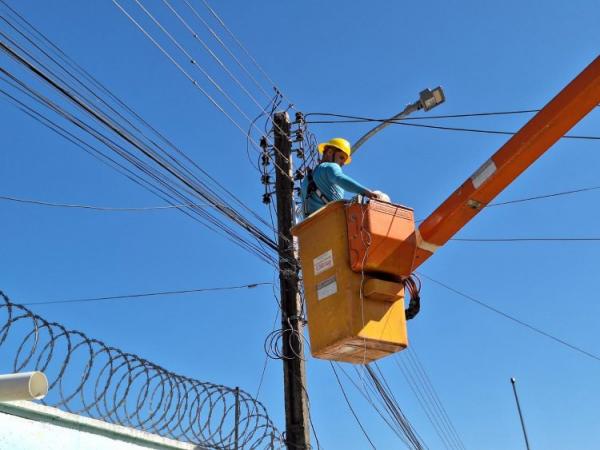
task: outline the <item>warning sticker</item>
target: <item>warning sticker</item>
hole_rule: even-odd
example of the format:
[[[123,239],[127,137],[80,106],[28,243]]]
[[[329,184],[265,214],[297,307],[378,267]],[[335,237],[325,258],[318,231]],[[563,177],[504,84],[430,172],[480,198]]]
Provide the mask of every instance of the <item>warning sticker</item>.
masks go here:
[[[336,293],[337,289],[336,276],[331,276],[333,277],[328,278],[317,285],[317,294],[318,300],[321,300]]]
[[[483,164],[473,175],[471,178],[475,189],[478,189],[496,170],[496,166],[494,162],[490,159]]]
[[[328,269],[333,267],[333,257],[332,250],[328,250],[328,251],[317,257],[313,259],[314,275],[318,275]]]

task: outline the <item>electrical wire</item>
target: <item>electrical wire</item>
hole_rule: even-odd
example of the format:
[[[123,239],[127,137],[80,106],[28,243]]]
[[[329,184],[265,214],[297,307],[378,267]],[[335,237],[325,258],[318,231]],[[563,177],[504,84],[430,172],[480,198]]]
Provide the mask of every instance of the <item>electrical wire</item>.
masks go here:
[[[533,196],[517,199],[499,202],[491,203],[487,205],[484,205],[484,208],[488,208],[493,207],[502,206],[540,200],[564,196],[579,193],[592,191],[600,189],[600,186],[593,186],[571,190]],[[414,221],[417,223],[421,223],[426,219],[419,219]]]
[[[432,124],[419,124],[406,122],[408,118],[404,118],[400,121],[396,120],[380,120],[376,119],[372,120],[366,120],[366,122],[380,122],[389,123],[395,125],[432,129],[447,131],[463,132],[483,134],[502,135],[514,135],[518,132],[472,128],[456,127],[451,127]],[[600,140],[600,136],[574,135],[563,135],[560,139],[593,140]],[[349,121],[307,121],[307,123],[318,124],[354,123],[356,122],[354,119]],[[461,117],[469,117],[472,115],[461,115]],[[447,118],[452,116],[437,116],[443,118]],[[362,120],[358,120],[358,122],[365,122]],[[417,118],[420,119],[427,119],[425,118]],[[427,117],[430,119],[434,117]]]
[[[179,290],[152,292],[126,294],[110,296],[96,297],[56,300],[33,302],[26,302],[21,304],[25,306],[39,305],[60,304],[85,303],[113,300],[134,299],[170,295],[179,295],[195,293],[212,292],[246,289],[251,289],[265,285],[272,285],[272,282],[259,282],[249,284],[232,286],[216,287]]]
[[[15,57],[18,61],[23,63],[51,85],[57,87],[59,91],[90,115],[127,142],[138,149],[161,167],[172,173],[178,181],[182,181],[188,191],[201,194],[202,198],[209,201],[221,212],[232,218],[237,214],[231,208],[224,205],[206,192],[198,189],[194,182],[187,179],[181,174],[172,170],[171,166],[148,148],[143,146],[134,138],[129,135],[126,131],[121,129],[113,122],[91,109],[89,105],[84,104],[80,98],[76,98],[65,89],[58,85],[44,74],[10,50],[5,44],[0,42],[0,48],[10,51],[11,56]],[[164,175],[160,174],[153,169],[149,173],[147,164],[135,159],[113,140],[107,137],[67,112],[57,105],[30,88],[0,67],[0,72],[10,78],[11,83],[18,85],[19,89],[28,91],[28,95],[37,96],[37,100],[44,104],[93,136],[104,144],[153,177],[165,187],[168,187],[165,180]],[[255,252],[262,251],[247,242],[244,242],[242,237],[218,222],[203,209],[197,208],[196,212],[213,224],[227,231],[225,237],[249,249]],[[239,216],[238,224],[245,223],[244,228],[252,228],[253,226]],[[269,258],[268,253],[263,253],[263,258]],[[190,204],[194,204],[192,200],[184,199]],[[176,193],[171,186],[172,192]]]
[[[11,196],[0,195],[0,200],[5,200],[20,203],[30,204],[44,206],[64,208],[72,208],[92,210],[105,211],[127,212],[150,211],[160,210],[177,209],[185,208],[191,206],[185,204],[161,206],[139,207],[106,207],[90,205],[76,204],[69,204],[49,202],[19,198]],[[209,206],[205,204],[190,205],[192,206]]]
[[[480,117],[487,116],[516,115],[534,113],[541,111],[538,109],[528,109],[526,110],[520,110],[504,111],[490,112],[468,113],[445,115],[438,115],[414,117],[407,117],[402,119],[402,121],[413,120],[443,119],[454,118]],[[327,121],[323,122],[317,121],[311,121],[308,123],[353,123],[376,122],[384,123],[393,121],[386,119],[371,118],[361,116],[337,114],[333,113],[310,112],[305,114],[305,117],[316,116],[334,117],[348,119],[347,121]]]
[[[464,450],[465,447],[448,416],[423,366],[416,355],[414,348],[414,343],[411,342],[411,347],[394,358],[395,363],[401,371],[407,383],[414,394],[438,436],[446,448]]]
[[[206,89],[202,88],[198,82],[181,64],[176,61],[175,57],[164,48],[117,0],[111,0],[118,8],[152,43],[184,75],[215,107],[229,119],[242,134],[246,136],[246,132],[240,123],[236,120],[218,103],[214,97],[210,95]],[[237,102],[228,94],[224,90],[197,61],[166,29],[138,0],[134,0],[140,7],[186,57],[188,62],[201,71],[210,82],[243,117],[250,123],[252,120],[241,108]],[[260,145],[253,138],[249,138],[254,148],[260,155]],[[291,179],[274,161],[273,162],[276,168],[285,176]]]
[[[359,426],[363,434],[366,438],[373,449],[376,450],[376,447],[367,432],[354,409],[351,404],[344,388],[341,382],[334,364],[330,360],[330,366],[335,376],[338,385],[343,395],[344,399],[350,410],[355,420]]]
[[[236,43],[243,51],[256,67],[269,82],[273,88],[283,96],[289,102],[291,107],[293,108],[293,104],[281,91],[273,80],[259,63],[256,59],[248,50],[231,30],[225,23],[224,21],[217,13],[209,4],[206,0],[202,0],[205,6],[215,18],[219,23],[227,32],[233,39]],[[185,0],[187,4],[188,1],[189,0]]]
[[[109,125],[109,129],[116,131],[120,138],[124,138],[128,143],[136,145],[140,147],[140,140],[133,140],[133,138],[124,131],[119,128],[114,122],[107,121],[106,117],[100,114],[83,104],[80,97],[77,99],[69,95],[69,91],[65,89],[59,88],[59,91],[69,99],[74,101],[77,107],[83,107],[83,110],[91,114],[95,119],[100,120],[103,125]],[[4,51],[31,70],[37,75],[41,77],[44,81],[56,87],[59,87],[47,75],[45,76],[40,70],[35,68],[21,57],[4,44],[2,44]],[[41,97],[37,99],[44,102],[55,110],[64,114],[55,104],[51,104],[47,99],[42,99]],[[220,212],[224,212],[231,217],[231,208],[225,209],[221,206],[217,206]],[[106,144],[111,145],[106,140],[96,134],[95,137],[98,138]],[[80,122],[76,122],[77,126],[82,127],[86,130],[86,126]],[[134,162],[131,158],[121,152],[121,156],[127,157],[129,162]],[[148,152],[148,148],[145,148],[147,155],[152,157],[152,154]],[[12,76],[12,82],[17,82],[17,80]],[[231,238],[232,234],[227,232],[228,238]],[[73,117],[69,115],[69,120],[74,121]],[[160,180],[156,179],[164,184],[164,179]],[[4,75],[10,76],[5,70]],[[154,161],[156,162],[156,156],[154,155]],[[138,168],[142,168],[137,162]],[[191,205],[192,204],[197,202],[190,201]],[[5,33],[1,34],[6,37]],[[22,84],[21,88],[25,88]],[[87,131],[90,131],[88,127]]]
[[[485,134],[506,135],[514,135],[518,132],[506,131],[490,130],[470,128],[449,127],[436,125],[426,124],[419,124],[400,122],[393,122],[393,124],[405,126],[414,127],[434,129],[448,131],[466,132],[475,133]],[[592,140],[600,140],[600,136],[569,135],[564,135],[560,139]]]
[[[584,355],[597,361],[600,361],[600,356],[596,355],[570,343],[523,321],[496,308],[483,302],[442,282],[434,279],[419,271],[420,276],[427,279],[432,282],[472,302],[509,320],[551,340],[569,349]]]
[[[592,186],[588,187],[565,191],[547,194],[506,201],[492,203],[485,206],[486,208],[506,205],[538,200],[574,194],[577,193],[586,192],[600,189],[600,186]]]
[[[411,424],[403,413],[388,384],[376,363],[374,363],[375,371],[371,365],[361,366],[368,376],[371,386],[383,402],[386,410],[391,419],[396,423],[401,430],[409,444],[408,447],[417,450],[422,450],[428,448],[423,442],[416,432]]]
[[[158,146],[152,139],[145,136],[141,130],[114,108],[104,99],[80,81],[81,78],[88,81],[94,86],[104,93],[120,107],[121,107],[135,119],[157,136],[166,145],[180,155],[195,168],[197,169],[221,190],[230,197],[240,206],[248,211],[256,218],[261,219],[256,213],[230,191],[212,177],[161,133],[115,95],[95,78],[73,60],[41,33],[29,22],[22,16],[8,5],[4,0],[0,0],[1,3],[8,9],[9,13],[27,29],[31,34],[32,38],[42,45],[46,45],[49,52],[77,73],[79,77],[73,77],[69,71],[62,70],[76,82],[90,92],[97,99],[124,120],[129,125],[139,132],[150,142],[158,147]],[[29,42],[33,43],[33,41],[15,26],[2,17],[3,22],[4,21],[21,35],[25,37]],[[34,44],[43,54],[47,56],[61,68],[60,64],[45,51],[41,49],[38,45]],[[182,164],[178,163],[179,167],[186,169]]]

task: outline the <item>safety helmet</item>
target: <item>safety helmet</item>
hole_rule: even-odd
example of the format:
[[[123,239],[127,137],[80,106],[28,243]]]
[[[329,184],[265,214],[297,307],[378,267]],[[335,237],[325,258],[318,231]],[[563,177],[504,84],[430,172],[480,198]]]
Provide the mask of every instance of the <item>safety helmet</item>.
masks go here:
[[[349,164],[351,161],[351,148],[350,144],[346,139],[340,138],[334,138],[326,142],[318,144],[318,149],[319,153],[323,153],[326,147],[333,147],[341,151],[347,155],[347,159],[345,164]]]

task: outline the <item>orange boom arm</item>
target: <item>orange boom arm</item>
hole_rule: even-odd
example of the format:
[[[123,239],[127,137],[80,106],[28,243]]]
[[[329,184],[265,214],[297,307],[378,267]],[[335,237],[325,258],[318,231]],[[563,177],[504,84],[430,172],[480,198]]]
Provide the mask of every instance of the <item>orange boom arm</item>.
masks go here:
[[[598,57],[586,68],[489,159],[426,219],[422,223],[416,232],[417,248],[413,266],[413,270],[430,257],[437,248],[443,245],[463,227],[491,201],[596,106],[600,103],[600,57]]]

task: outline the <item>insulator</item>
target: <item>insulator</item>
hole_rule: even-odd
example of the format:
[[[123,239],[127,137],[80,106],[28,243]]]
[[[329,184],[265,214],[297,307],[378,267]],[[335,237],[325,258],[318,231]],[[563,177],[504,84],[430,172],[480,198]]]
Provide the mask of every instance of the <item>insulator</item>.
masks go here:
[[[297,157],[301,159],[305,159],[305,155],[304,150],[300,148],[300,149],[297,150]]]
[[[295,133],[295,140],[298,142],[300,142],[304,140],[304,134],[302,129],[297,129]]]
[[[296,112],[295,115],[295,119],[296,123],[304,124],[304,116],[302,112]]]
[[[263,135],[260,139],[260,147],[265,151],[268,146],[268,142],[266,137],[264,136]]]
[[[269,193],[265,193],[264,195],[263,193],[262,202],[265,204],[269,204],[271,201],[271,194]]]
[[[261,164],[264,166],[268,166],[270,161],[270,159],[268,153],[264,152],[263,153],[261,157]]]
[[[304,174],[301,170],[297,170],[295,173],[294,177],[295,178],[293,179],[298,181],[303,179],[304,178]]]
[[[261,183],[265,185],[267,185],[271,183],[271,178],[269,174],[263,174],[261,177]]]

